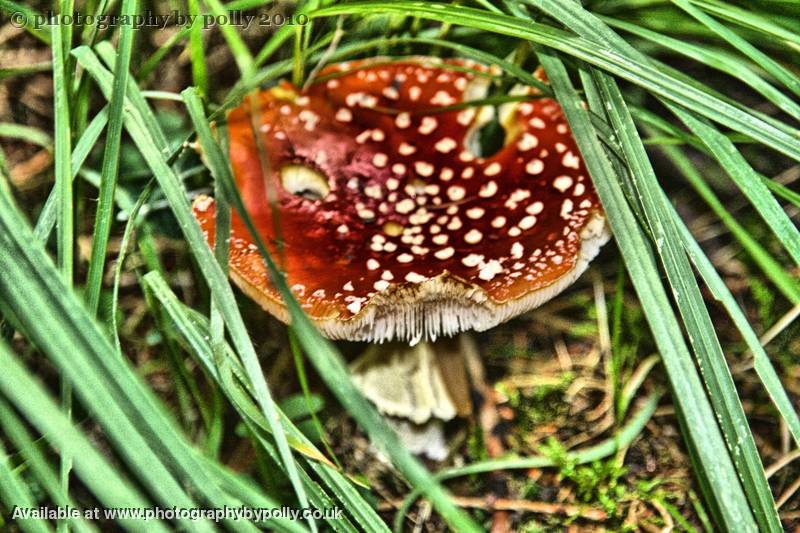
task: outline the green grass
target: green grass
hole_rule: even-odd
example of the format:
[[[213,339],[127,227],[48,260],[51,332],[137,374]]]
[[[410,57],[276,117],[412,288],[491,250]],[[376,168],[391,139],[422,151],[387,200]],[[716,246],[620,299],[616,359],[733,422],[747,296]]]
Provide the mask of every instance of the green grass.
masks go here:
[[[800,418],[759,334],[773,325],[758,322],[729,287],[672,202],[680,194],[708,207],[715,222],[728,230],[738,259],[758,281],[758,298],[781,310],[799,302],[800,233],[786,206],[800,206],[798,192],[765,176],[764,160],[779,161],[782,169],[800,162],[800,72],[797,61],[800,34],[790,17],[772,4],[699,0],[613,0],[580,3],[551,0],[487,2],[344,2],[312,0],[296,7],[312,21],[308,27],[283,26],[255,49],[233,24],[218,28],[239,78],[230,82],[210,76],[209,45],[199,24],[181,29],[145,57],[140,32],[127,24],[106,33],[55,25],[48,31],[25,28],[52,51],[52,63],[36,69],[0,68],[0,79],[15,79],[46,69],[53,74],[53,131],[11,122],[0,123],[0,137],[52,150],[54,185],[40,208],[19,199],[5,183],[0,189],[0,496],[4,510],[45,501],[67,506],[92,501],[107,507],[338,506],[346,511],[341,519],[268,522],[152,521],[147,531],[189,530],[370,531],[404,530],[407,512],[422,497],[453,531],[480,531],[486,524],[457,506],[448,489],[457,477],[534,468],[560,470],[587,502],[608,506],[624,494],[619,456],[642,434],[662,397],[674,404],[701,498],[715,531],[783,531],[769,482],[729,366],[734,346],[751,354],[758,383],[770,401],[771,424],[786,426],[793,447],[800,445]],[[536,85],[560,101],[614,231],[620,267],[608,313],[611,379],[616,419],[610,436],[578,450],[562,450],[557,442],[540,450],[432,472],[402,447],[387,423],[351,383],[339,347],[319,335],[296,301],[245,211],[227,159],[224,114],[256,88],[286,77],[301,85],[322,59],[329,62],[373,55],[401,56],[416,53],[457,54],[501,67],[502,81]],[[187,191],[211,183],[217,200],[219,232],[224,235],[234,210],[244,219],[292,316],[288,336],[301,396],[277,396],[282,384],[269,382],[270,363],[260,355],[227,273],[227,240],[210,249],[191,211]],[[336,458],[325,437],[324,411],[309,384],[312,369],[326,391],[390,461],[409,487],[392,523],[373,504],[380,495]],[[192,310],[182,301],[157,240],[165,228],[184,242],[205,307]],[[152,339],[134,339],[122,332],[125,311],[120,295],[130,256],[138,257],[135,288],[153,325]],[[132,350],[148,343],[168,354],[152,363],[165,365],[177,391],[175,406],[154,393]],[[227,413],[234,414],[242,438],[253,450],[256,475],[235,473],[222,460],[222,448],[234,426]],[[191,85],[179,94],[161,91],[152,74],[185,48]],[[656,356],[637,358],[638,336],[625,328],[627,282],[637,296]],[[188,13],[221,15],[229,9],[269,9],[269,1],[188,1]],[[188,132],[169,132],[150,100],[166,99],[187,118]],[[660,359],[670,392],[652,391],[640,405],[634,402]],[[142,2],[126,0],[120,3],[91,2],[87,8],[109,13],[141,13]],[[661,504],[686,531],[696,527],[655,489],[636,492]],[[74,250],[88,220],[92,238],[87,269]],[[208,170],[196,171],[184,141],[200,143]],[[97,524],[79,518],[58,524],[59,530],[97,531]],[[53,523],[30,519],[17,524],[24,531],[50,531]],[[61,389],[40,374],[42,359],[59,372]],[[0,10],[36,15],[35,9],[0,0]],[[538,63],[548,72],[546,87],[530,74]],[[662,153],[673,166],[666,171],[653,155]],[[89,190],[98,203],[81,201],[77,193]],[[122,237],[118,254],[110,253],[111,238]],[[119,525],[136,531],[142,524],[130,520]],[[735,90],[720,89],[732,78],[738,79]],[[4,183],[11,176],[0,152]],[[734,327],[722,332],[722,314]],[[103,283],[109,269],[114,275],[110,287]]]

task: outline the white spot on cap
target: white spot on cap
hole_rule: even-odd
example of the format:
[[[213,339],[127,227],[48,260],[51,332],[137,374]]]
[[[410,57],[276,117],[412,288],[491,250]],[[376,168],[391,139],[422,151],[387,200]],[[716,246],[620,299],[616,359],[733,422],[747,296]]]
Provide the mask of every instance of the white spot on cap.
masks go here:
[[[439,178],[443,181],[447,181],[451,180],[454,174],[453,168],[445,167],[441,170]]]
[[[383,96],[391,100],[395,100],[399,99],[399,94],[396,88],[390,85],[383,88],[382,91]]]
[[[538,129],[544,129],[546,125],[542,119],[538,117],[533,117],[529,122],[529,123],[533,128]]]
[[[372,162],[376,167],[380,168],[384,168],[388,161],[388,157],[385,153],[378,153],[374,154]]]
[[[360,312],[362,306],[361,304],[361,300],[359,299],[352,302],[346,306],[349,311],[354,314],[356,314]]]
[[[474,167],[465,167],[462,172],[461,174],[461,178],[464,179],[469,179],[473,177],[475,171]]]
[[[553,183],[553,187],[563,193],[564,192],[571,187],[573,183],[573,179],[569,176],[565,175],[561,175],[554,179]]]
[[[441,233],[436,235],[435,234],[432,238],[433,243],[439,245],[444,245],[448,243],[449,238],[447,234]]]
[[[376,260],[372,258],[371,258],[367,260],[366,265],[369,270],[376,270],[381,267],[380,266],[379,262]]]
[[[498,190],[497,183],[494,181],[490,181],[482,185],[478,193],[480,197],[484,198],[488,198],[494,196]]]
[[[458,201],[464,198],[466,194],[466,190],[460,186],[454,185],[447,188],[447,195],[450,200],[454,201]]]
[[[429,163],[422,161],[416,161],[414,167],[416,172],[420,175],[424,177],[430,177],[434,173],[435,167]]]
[[[354,289],[353,285],[351,281],[348,281],[343,287],[344,290],[347,291],[353,291]]]
[[[413,272],[408,272],[405,277],[405,280],[412,283],[421,283],[428,279],[427,278],[417,273],[412,271]]]
[[[502,216],[496,216],[491,222],[492,227],[493,227],[497,229],[502,228],[506,223],[506,217]]]
[[[384,270],[381,275],[381,279],[383,280],[390,281],[395,278],[394,277],[390,270]]]
[[[402,112],[397,115],[395,120],[395,124],[398,128],[403,129],[408,128],[411,123],[410,114],[407,112]]]
[[[564,154],[562,161],[562,166],[570,168],[579,169],[580,157],[576,156],[571,150]]]
[[[527,215],[520,220],[518,224],[519,228],[523,230],[529,229],[535,225],[537,221],[536,217],[532,215]]]
[[[489,261],[485,265],[481,267],[478,276],[479,278],[485,281],[490,281],[498,274],[503,273],[503,268],[499,261],[493,259]]]
[[[386,290],[390,285],[389,281],[383,280],[377,280],[373,285],[373,286],[377,291],[381,292]]]
[[[422,89],[418,86],[414,85],[409,88],[409,97],[411,101],[415,101],[418,100],[421,95]]]
[[[537,175],[541,173],[544,168],[544,164],[542,160],[537,158],[532,160],[528,162],[525,168],[526,172],[532,175]]]
[[[456,231],[462,227],[462,223],[459,217],[453,217],[447,226],[447,229],[451,231]]]
[[[455,251],[453,247],[448,247],[435,251],[434,255],[437,259],[444,260],[451,258],[454,254]]]
[[[418,129],[420,134],[427,135],[431,133],[436,129],[438,125],[438,121],[434,117],[430,116],[424,116]]]
[[[462,259],[462,264],[470,268],[475,267],[482,263],[484,256],[479,254],[470,254]]]
[[[416,148],[412,145],[404,141],[399,144],[398,148],[398,152],[400,155],[407,156],[412,154],[416,152]]]
[[[413,261],[413,255],[407,253],[403,253],[403,254],[398,255],[397,260],[401,263],[408,263],[412,261]]]
[[[468,232],[464,236],[464,241],[470,244],[475,244],[479,243],[482,239],[483,235],[479,230],[473,228]]]
[[[438,105],[447,106],[454,104],[457,100],[444,90],[438,90],[435,94],[430,103],[434,105]]]
[[[484,170],[484,175],[489,176],[494,176],[500,173],[503,167],[497,162],[493,162],[487,166]]]
[[[504,204],[507,208],[512,210],[517,208],[519,203],[525,200],[531,196],[530,191],[525,189],[517,189],[511,193],[508,198]]]
[[[527,213],[532,215],[536,215],[542,212],[543,208],[544,207],[542,202],[540,201],[536,201],[532,203],[525,209]]]
[[[415,203],[409,198],[405,198],[396,204],[395,209],[398,213],[403,214],[407,214],[411,212],[415,207]]]
[[[569,198],[564,200],[562,204],[560,213],[561,217],[566,219],[570,218],[570,214],[573,208],[573,202]]]
[[[371,220],[375,218],[375,213],[372,209],[362,208],[364,209],[359,209],[357,212],[358,216],[364,220]]]
[[[472,121],[476,114],[475,108],[469,107],[471,108],[466,108],[458,113],[457,117],[457,121],[460,125],[465,126],[469,125]]]
[[[529,150],[538,146],[538,138],[534,135],[528,132],[525,132],[522,137],[517,143],[517,147],[520,151],[524,151]]]
[[[482,207],[473,207],[466,210],[466,216],[471,219],[475,220],[479,219],[484,215],[485,211]]]
[[[511,257],[515,259],[519,259],[523,256],[524,252],[524,246],[518,242],[514,242],[511,247],[510,251]]]
[[[391,170],[396,174],[401,175],[405,174],[406,170],[406,166],[404,164],[400,163],[396,163],[392,165]]]
[[[380,129],[374,129],[372,133],[371,137],[373,141],[377,142],[381,142],[385,140],[385,136],[384,132]]]
[[[444,137],[439,141],[435,144],[434,148],[438,151],[445,154],[450,152],[457,147],[457,143],[453,139],[449,137]]]

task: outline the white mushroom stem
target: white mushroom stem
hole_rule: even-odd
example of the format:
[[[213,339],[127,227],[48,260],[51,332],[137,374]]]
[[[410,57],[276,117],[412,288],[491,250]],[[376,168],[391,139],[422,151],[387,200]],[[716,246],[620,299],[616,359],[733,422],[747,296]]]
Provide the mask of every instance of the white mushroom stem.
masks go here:
[[[379,345],[373,344],[349,366],[354,383],[368,399],[374,403],[380,412],[389,417],[402,442],[414,453],[423,454],[434,460],[443,460],[448,454],[442,424],[458,416],[469,416],[472,411],[467,364],[473,365],[480,360],[474,343],[465,333],[454,338],[441,339],[435,342],[421,342],[412,346],[398,342]]]

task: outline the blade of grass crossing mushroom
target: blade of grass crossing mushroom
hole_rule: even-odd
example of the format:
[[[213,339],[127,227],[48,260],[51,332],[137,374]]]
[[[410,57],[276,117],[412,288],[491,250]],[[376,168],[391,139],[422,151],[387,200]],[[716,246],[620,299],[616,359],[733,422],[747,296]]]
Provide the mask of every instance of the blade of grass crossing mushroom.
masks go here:
[[[720,453],[726,446],[698,374],[660,278],[651,247],[633,215],[602,146],[561,61],[547,52],[539,51],[539,58],[558,97],[588,168],[640,300],[672,385],[674,401],[680,413],[687,436],[693,443],[701,467],[697,473],[705,479],[710,490],[705,491],[706,499],[715,502],[721,529],[733,532],[756,531],[757,527],[732,461],[727,453]]]
[[[784,67],[732,30],[720,23],[687,0],[670,0],[675,4],[704,25],[725,41],[757,64],[796,95],[800,97],[800,79],[791,71]]]
[[[609,51],[588,38],[582,38],[546,25],[512,17],[459,6],[417,2],[411,4],[369,1],[341,4],[319,9],[311,14],[311,18],[346,14],[383,13],[401,13],[458,25],[471,27],[527,40],[550,47],[591,64],[634,83],[655,94],[677,103],[748,136],[800,162],[800,145],[797,141],[800,132],[784,124],[773,121],[744,110],[709,93],[704,85],[690,83],[664,72],[664,68],[651,65],[649,60],[645,61],[621,50]],[[559,18],[566,25],[566,20]]]
[[[57,475],[48,462],[38,444],[29,433],[24,424],[5,400],[0,399],[0,424],[6,437],[17,449],[39,485],[50,497],[55,504],[63,508],[78,508],[76,503],[60,484]],[[70,526],[80,533],[91,533],[99,530],[81,517],[68,519]]]
[[[163,461],[168,461],[180,477],[194,487],[197,494],[208,502],[233,505],[237,503],[220,492],[213,480],[198,466],[195,454],[177,432],[163,405],[159,404],[151,392],[116,353],[105,334],[91,318],[83,306],[55,273],[55,267],[18,212],[4,196],[0,196],[0,267],[4,273],[0,283],[0,297],[13,311],[40,350],[60,369],[61,373],[74,387],[82,402],[100,424],[142,482],[163,506],[194,507],[195,503],[185,492]],[[206,532],[214,529],[206,520],[191,523]],[[245,524],[233,524],[241,529]]]
[[[121,150],[121,138],[123,123],[122,114],[131,58],[133,50],[134,30],[132,22],[121,24],[116,65],[114,71],[114,83],[109,106],[109,115],[104,148],[99,195],[93,230],[92,245],[86,284],[87,292],[87,306],[92,313],[96,313],[100,297],[109,237],[114,209],[114,193],[118,179]],[[131,20],[138,10],[138,0],[123,0],[121,8],[121,16]]]
[[[460,531],[479,531],[477,525],[462,511],[455,506],[441,486],[434,481],[430,473],[400,444],[396,435],[373,406],[364,397],[352,383],[342,357],[330,342],[322,337],[297,303],[282,274],[278,269],[248,214],[236,187],[227,161],[212,136],[196,94],[192,87],[182,93],[215,179],[221,180],[229,202],[244,221],[264,260],[272,282],[278,288],[291,316],[291,327],[295,330],[298,340],[320,375],[342,404],[368,434],[374,445],[387,455],[412,485],[421,487],[436,509],[453,529]]]
[[[0,374],[0,390],[9,401],[14,404],[32,425],[40,432],[46,435],[56,449],[69,450],[74,459],[75,473],[102,504],[108,507],[136,507],[145,508],[151,505],[130,482],[120,475],[118,468],[114,467],[99,453],[94,445],[67,419],[44,389],[17,360],[5,343],[0,342],[0,366],[3,370]],[[154,532],[165,532],[169,531],[161,521],[149,522]],[[126,526],[135,528],[137,523],[132,520],[121,520]]]
[[[1,441],[0,444],[0,499],[5,502],[7,510],[19,508],[24,511],[36,508],[34,499],[27,485],[20,477],[17,469],[12,467],[10,459],[5,450]],[[14,521],[19,525],[20,529],[28,533],[47,533],[52,531],[47,522],[42,518],[26,517],[17,517]]]
[[[297,474],[297,467],[284,433],[254,348],[245,327],[231,287],[207,245],[199,225],[192,215],[185,191],[179,179],[167,162],[165,150],[159,148],[145,125],[145,121],[154,122],[154,117],[145,118],[151,111],[140,106],[129,96],[130,107],[126,107],[125,126],[158,181],[171,209],[179,224],[211,291],[217,298],[229,331],[249,377],[253,385],[256,398],[270,426],[300,503],[306,507],[307,500]],[[109,96],[111,88],[111,75],[99,62],[96,56],[86,47],[79,47],[73,53],[81,64],[93,77],[104,94]],[[128,92],[133,91],[129,85]]]
[[[713,407],[719,418],[721,428],[744,489],[761,531],[781,531],[781,526],[762,464],[723,352],[688,258],[683,248],[678,230],[666,205],[668,201],[660,186],[624,100],[615,82],[606,74],[593,70],[592,78],[600,93],[604,109],[626,155],[631,178],[656,243],[656,249],[659,255],[696,356]]]
[[[183,306],[159,273],[153,272],[144,275],[144,280],[171,318],[182,336],[191,348],[191,353],[197,356],[220,386],[227,387],[226,380],[221,376],[225,372],[230,373],[232,369],[216,368],[213,359],[215,355],[209,342],[210,325],[208,319]],[[289,420],[284,418],[288,433],[306,450],[305,455],[309,458],[308,465],[354,517],[359,525],[369,531],[384,532],[388,529],[369,504],[363,499],[344,476],[329,464],[327,459],[314,446]],[[259,427],[267,429],[266,423],[251,400],[228,387],[228,396],[243,418],[249,419]],[[313,484],[308,484],[309,491],[312,495],[318,488]],[[242,376],[242,371],[234,369],[233,374]],[[231,363],[235,363],[234,358],[228,358]],[[230,351],[229,347],[225,344],[225,350]]]

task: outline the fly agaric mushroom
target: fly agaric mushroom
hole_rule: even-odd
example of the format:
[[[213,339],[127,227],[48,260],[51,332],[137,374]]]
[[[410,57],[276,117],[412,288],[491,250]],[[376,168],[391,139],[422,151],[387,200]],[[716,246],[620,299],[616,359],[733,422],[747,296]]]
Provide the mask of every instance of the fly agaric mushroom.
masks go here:
[[[301,90],[286,82],[260,93],[229,113],[230,161],[246,207],[271,251],[277,252],[274,216],[281,227],[283,269],[298,302],[324,335],[334,339],[419,342],[470,330],[483,331],[540,305],[566,288],[584,271],[609,237],[601,207],[558,103],[525,87],[530,99],[502,105],[498,116],[507,136],[498,152],[482,158],[475,148],[478,129],[493,117],[494,108],[464,104],[484,96],[496,71],[471,61],[416,57],[400,60],[376,59],[337,64],[322,70],[320,80]],[[229,272],[241,289],[270,313],[287,322],[288,314],[242,221],[233,214]],[[356,382],[384,413],[405,416],[420,424],[430,416],[451,417],[461,409],[440,398],[431,399],[420,413],[419,406],[406,409],[386,397],[386,380],[400,364],[380,370],[380,351],[355,364]],[[425,375],[448,390],[449,371],[420,349],[407,351],[418,361],[399,373],[419,377],[420,365],[434,368]],[[215,237],[215,205],[210,197],[198,197],[193,210],[210,242]],[[263,166],[254,134],[256,128],[267,164]],[[253,125],[253,105],[261,123]]]

